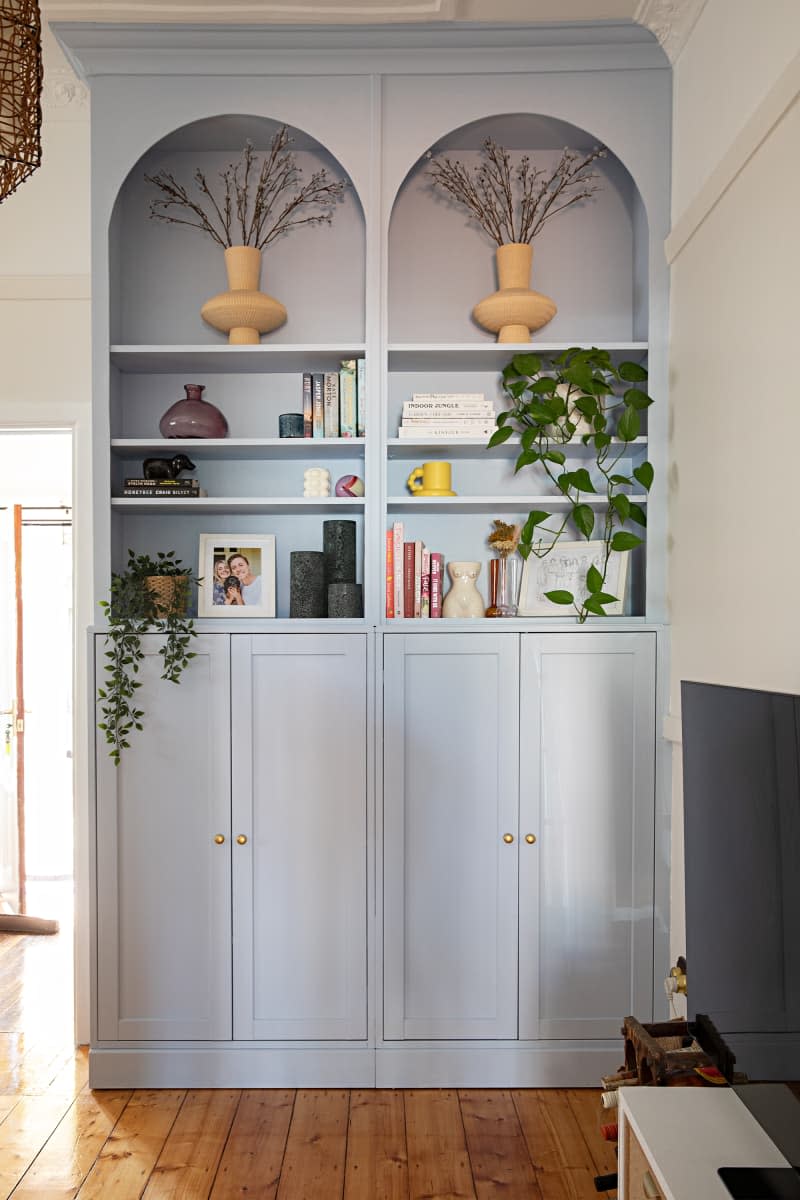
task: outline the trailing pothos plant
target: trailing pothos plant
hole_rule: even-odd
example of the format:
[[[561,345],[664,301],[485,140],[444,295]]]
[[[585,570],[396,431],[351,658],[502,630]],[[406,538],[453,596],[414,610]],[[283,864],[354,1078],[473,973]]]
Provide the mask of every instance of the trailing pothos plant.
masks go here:
[[[109,627],[106,638],[105,686],[97,689],[103,718],[99,725],[111,747],[109,754],[118,767],[132,729],[141,730],[144,712],[135,705],[135,693],[142,686],[137,674],[144,655],[141,640],[145,633],[161,633],[165,639],[159,649],[162,660],[162,679],[178,684],[183,671],[195,654],[189,649],[192,638],[196,636],[193,619],[186,615],[191,587],[200,582],[175,556],[175,551],[159,552],[155,558],[129,550],[126,570],[112,575],[109,600],[99,602],[106,613]],[[167,595],[161,578],[175,581],[171,588],[166,584]]]
[[[611,553],[627,553],[644,542],[632,527],[646,527],[646,512],[629,496],[636,483],[649,492],[655,472],[648,460],[628,471],[620,469],[620,462],[631,457],[630,444],[640,435],[640,415],[653,401],[641,386],[647,379],[647,369],[635,362],[614,363],[606,350],[572,348],[547,361],[533,353],[516,354],[502,372],[502,387],[512,406],[496,416],[498,427],[488,444],[491,449],[518,433],[521,447],[514,471],[530,466],[542,469],[569,504],[553,513],[542,510],[531,511],[523,527],[518,548],[523,559],[532,554],[543,559],[556,545],[571,523],[586,540],[601,540],[604,546],[599,566],[591,565],[586,574],[584,596],[561,589],[544,593],[552,603],[573,609],[581,623],[590,615],[605,616],[606,606],[621,600],[605,588]],[[578,438],[593,451],[595,472],[586,467],[568,468],[564,445]],[[597,510],[586,498],[603,496]]]

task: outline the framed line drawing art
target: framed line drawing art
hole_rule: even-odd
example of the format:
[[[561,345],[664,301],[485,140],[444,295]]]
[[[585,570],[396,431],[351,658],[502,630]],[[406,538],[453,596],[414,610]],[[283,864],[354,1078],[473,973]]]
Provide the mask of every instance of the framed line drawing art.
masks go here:
[[[215,533],[199,535],[199,573],[202,581],[199,588],[198,616],[234,618],[275,617],[276,607],[275,564],[275,535],[246,533]]]
[[[547,599],[545,593],[557,590],[568,590],[574,595],[579,605],[588,594],[585,584],[586,575],[592,564],[601,570],[606,545],[601,541],[578,541],[574,542],[559,542],[544,558],[537,558],[531,553],[524,563],[519,600],[519,616],[566,616],[573,610]],[[611,553],[603,592],[619,597],[619,602],[605,606],[606,615],[622,615],[624,610],[625,590],[629,553]]]

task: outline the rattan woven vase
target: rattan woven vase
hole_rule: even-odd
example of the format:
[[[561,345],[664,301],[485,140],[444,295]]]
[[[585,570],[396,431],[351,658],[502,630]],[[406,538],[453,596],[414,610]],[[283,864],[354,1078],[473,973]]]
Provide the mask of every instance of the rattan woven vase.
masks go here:
[[[190,594],[189,575],[166,576],[146,576],[147,589],[154,595],[156,611],[159,616],[176,615],[185,615],[188,608]]]
[[[499,290],[478,303],[471,313],[476,322],[489,331],[497,334],[497,341],[501,343],[518,343],[529,342],[531,333],[548,323],[557,311],[556,304],[548,297],[530,289],[533,248],[529,243],[510,243],[498,247],[496,253]]]
[[[271,332],[287,320],[287,311],[279,301],[259,291],[262,253],[258,248],[247,246],[234,246],[226,249],[224,254],[229,290],[212,297],[201,308],[201,318],[216,329],[228,334],[228,343],[234,345],[259,344],[261,334]]]

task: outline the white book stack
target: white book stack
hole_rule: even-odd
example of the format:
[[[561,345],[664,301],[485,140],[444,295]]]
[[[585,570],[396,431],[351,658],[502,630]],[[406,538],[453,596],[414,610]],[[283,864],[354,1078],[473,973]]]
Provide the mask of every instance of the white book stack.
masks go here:
[[[446,440],[462,438],[488,439],[496,429],[494,404],[485,398],[483,393],[413,393],[411,400],[404,402],[398,436],[402,439],[431,440]]]

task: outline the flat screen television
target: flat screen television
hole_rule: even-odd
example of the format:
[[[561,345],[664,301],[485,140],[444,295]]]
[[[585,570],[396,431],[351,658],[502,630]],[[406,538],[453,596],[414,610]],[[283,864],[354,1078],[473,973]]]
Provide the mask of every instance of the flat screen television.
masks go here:
[[[753,1080],[800,1080],[800,696],[697,682],[682,682],[682,710],[686,936],[689,1019],[707,1013],[736,1059],[736,1068]]]

